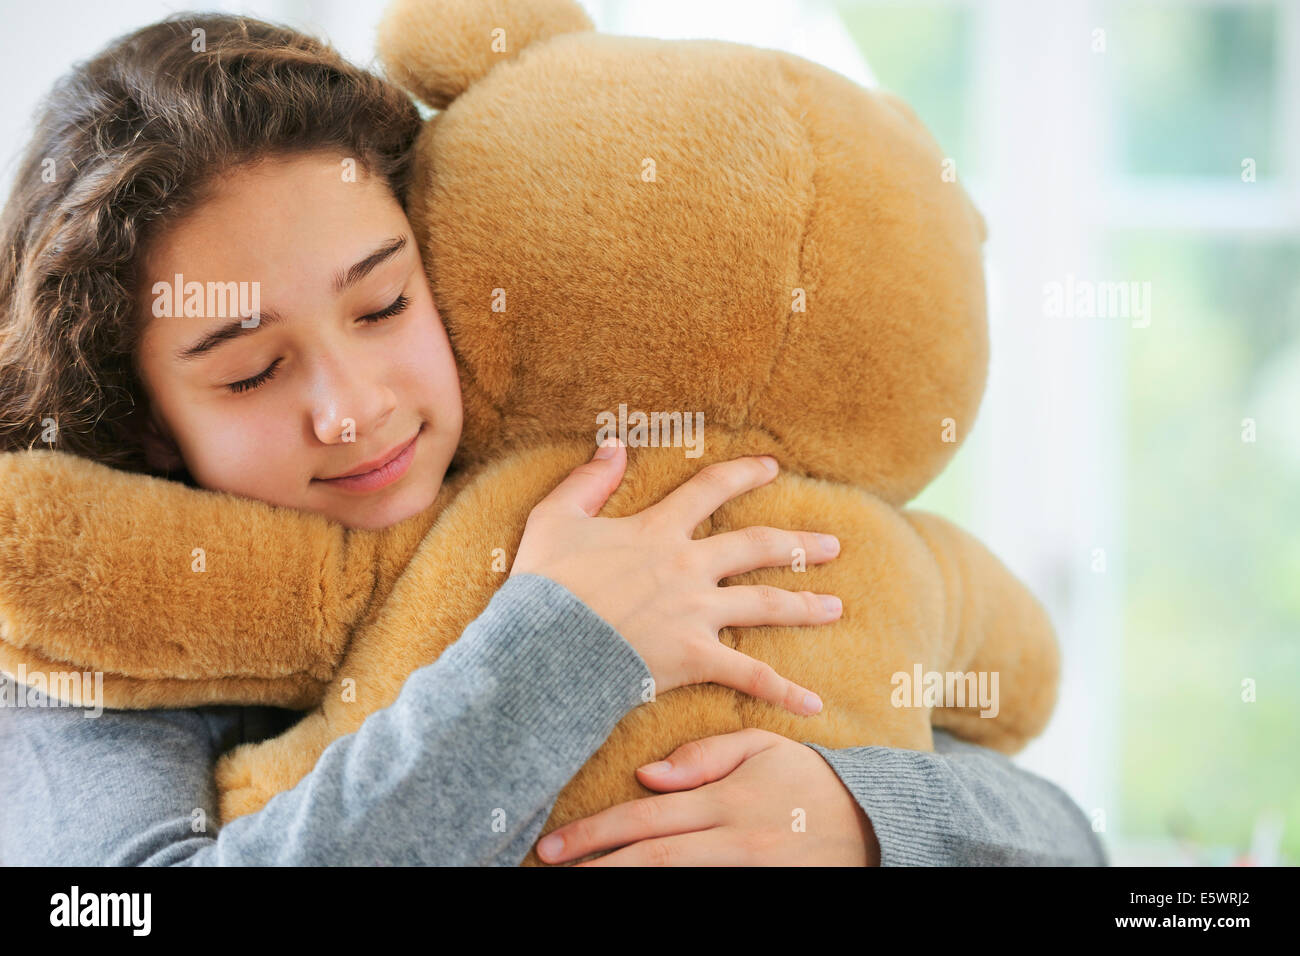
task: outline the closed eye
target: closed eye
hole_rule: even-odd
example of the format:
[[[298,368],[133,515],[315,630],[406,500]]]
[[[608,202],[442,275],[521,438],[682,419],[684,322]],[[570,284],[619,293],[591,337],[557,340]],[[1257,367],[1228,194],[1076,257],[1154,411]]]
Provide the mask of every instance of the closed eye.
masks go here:
[[[257,388],[272,378],[281,359],[277,358],[266,370],[251,378],[225,386],[231,393],[240,393]]]
[[[409,304],[409,298],[404,294],[400,294],[394,302],[381,311],[360,317],[362,321],[373,323],[397,315],[406,309]]]

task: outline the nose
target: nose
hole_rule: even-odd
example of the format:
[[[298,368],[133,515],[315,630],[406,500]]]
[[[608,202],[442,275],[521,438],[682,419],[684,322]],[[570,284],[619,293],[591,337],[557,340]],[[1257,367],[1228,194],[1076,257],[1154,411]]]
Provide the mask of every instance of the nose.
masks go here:
[[[379,432],[396,406],[395,395],[386,383],[381,368],[376,368],[355,353],[349,354],[336,351],[321,356],[313,371],[311,416],[313,430],[318,440],[325,444],[359,442]]]

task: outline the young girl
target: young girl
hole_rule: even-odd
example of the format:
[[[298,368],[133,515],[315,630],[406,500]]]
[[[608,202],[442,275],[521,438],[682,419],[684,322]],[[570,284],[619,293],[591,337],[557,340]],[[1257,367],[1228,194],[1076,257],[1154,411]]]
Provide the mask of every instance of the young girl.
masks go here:
[[[31,447],[53,419],[59,448],[111,465],[322,514],[352,528],[383,528],[426,509],[439,491],[461,432],[461,401],[455,365],[402,204],[419,114],[402,91],[346,63],[329,47],[286,28],[238,17],[178,15],[118,40],[55,86],[0,222],[0,437],[6,450]],[[709,467],[643,513],[619,519],[594,518],[623,476],[627,452],[610,446],[575,471],[532,511],[507,582],[448,652],[407,679],[396,702],[329,747],[309,776],[258,812],[216,828],[211,765],[231,745],[280,733],[299,715],[271,708],[206,707],[173,711],[107,711],[96,721],[59,708],[0,709],[0,863],[338,864],[364,862],[518,864],[536,839],[558,793],[653,682],[658,693],[689,683],[717,681],[805,715],[821,709],[816,695],[716,641],[721,627],[828,623],[841,611],[834,597],[717,583],[728,575],[784,562],[795,546],[819,563],[835,557],[831,536],[774,529],[691,540],[691,530],[724,502],[773,479],[776,462],[746,458]],[[873,747],[827,751],[756,730],[692,742],[638,776],[659,795],[653,815],[627,803],[556,831],[538,849],[555,862],[622,847],[595,863],[1099,862],[1103,856],[1080,811],[1056,788],[1016,769],[1004,758],[937,734],[935,755]],[[184,281],[258,283],[255,321],[184,317],[154,291],[180,275]],[[790,831],[789,806],[806,808],[807,832]]]

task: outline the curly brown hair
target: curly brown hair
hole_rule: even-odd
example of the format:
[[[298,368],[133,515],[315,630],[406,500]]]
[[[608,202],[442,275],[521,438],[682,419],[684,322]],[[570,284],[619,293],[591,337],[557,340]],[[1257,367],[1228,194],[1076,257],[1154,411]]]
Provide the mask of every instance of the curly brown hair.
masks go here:
[[[386,181],[403,208],[413,145],[422,124],[419,111],[404,90],[345,60],[331,45],[286,26],[233,15],[179,13],[117,39],[63,77],[44,100],[0,221],[0,453],[46,445],[128,471],[156,474],[146,460],[141,428],[148,402],[132,362],[142,329],[136,298],[137,269],[151,232],[193,209],[225,170],[268,155],[334,148]]]

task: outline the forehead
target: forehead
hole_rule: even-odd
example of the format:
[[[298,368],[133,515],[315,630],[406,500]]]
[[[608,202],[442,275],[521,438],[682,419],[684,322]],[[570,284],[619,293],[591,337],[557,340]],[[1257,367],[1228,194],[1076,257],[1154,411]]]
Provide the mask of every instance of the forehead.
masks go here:
[[[198,334],[203,319],[160,323],[152,319],[152,290],[157,282],[173,284],[178,274],[184,282],[258,282],[262,302],[286,313],[331,299],[334,273],[374,251],[377,242],[408,231],[405,215],[383,179],[368,174],[360,163],[351,164],[343,154],[310,153],[271,157],[225,171],[211,182],[193,209],[158,231],[150,240],[141,261],[137,294],[146,339]]]
[[[192,210],[160,230],[150,243],[144,259],[147,274],[167,278],[184,266],[196,272],[219,272],[225,275],[193,275],[195,279],[251,280],[260,277],[270,282],[279,274],[306,276],[319,272],[327,274],[346,257],[404,221],[401,209],[383,180],[367,173],[362,165],[341,154],[317,152],[266,158],[226,170],[209,183],[201,201]]]

